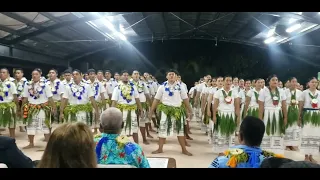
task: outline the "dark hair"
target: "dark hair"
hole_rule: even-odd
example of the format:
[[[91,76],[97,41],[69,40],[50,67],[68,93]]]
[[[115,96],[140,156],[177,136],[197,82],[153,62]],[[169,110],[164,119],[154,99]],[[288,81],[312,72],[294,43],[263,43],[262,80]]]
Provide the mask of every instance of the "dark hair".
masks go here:
[[[77,73],[81,74],[81,71],[77,69],[74,69],[73,72],[79,72]]]
[[[294,77],[290,77],[288,81],[290,81],[290,82],[294,79],[298,79]]]
[[[219,75],[216,79],[222,78],[224,81],[224,77],[220,76]]]
[[[48,71],[50,72],[51,71],[55,71],[56,74],[58,74],[58,71],[55,69],[53,68]]]
[[[268,84],[270,82],[272,78],[277,77],[278,79],[277,75],[273,74],[274,75],[270,75],[267,79]]]
[[[260,166],[260,168],[278,168],[283,165],[287,163],[289,163],[294,162],[294,161],[290,159],[284,158],[270,157],[272,158],[267,158],[263,160]]]
[[[208,83],[212,82],[212,79],[208,79]]]
[[[103,71],[101,70],[97,70],[97,73],[102,73],[103,75]]]
[[[117,74],[121,75],[117,72],[115,72],[114,75]]]
[[[87,74],[92,73],[96,73],[96,70],[94,69],[88,69]]]
[[[265,132],[265,126],[263,122],[263,121],[258,118],[251,116],[246,116],[243,120],[240,126],[240,132],[239,130],[240,139],[244,141],[247,146],[260,146],[263,137]]]
[[[294,161],[286,163],[285,163],[280,166],[279,168],[320,168],[320,165],[318,164],[306,161]]]
[[[122,72],[121,70],[121,75],[123,75],[125,73],[129,74],[127,70],[123,70]],[[116,73],[115,72],[115,74],[116,74]]]
[[[15,73],[18,71],[21,71],[21,73],[24,73],[22,68],[15,68],[14,74]]]
[[[236,79],[240,79],[237,77],[233,77],[228,75],[224,77],[231,77],[233,79],[238,78]]]
[[[67,73],[71,74],[72,72],[71,71],[67,69],[67,70],[64,71],[64,74],[68,74]]]
[[[177,76],[178,72],[176,70],[172,69],[168,69],[166,72],[166,75],[168,75],[168,73],[172,72],[176,74]]]
[[[137,70],[133,70],[132,73],[132,75],[135,71],[139,73],[139,71]]]
[[[246,78],[245,82],[249,82],[247,81],[251,82],[251,80],[247,79]]]
[[[1,68],[0,70],[6,70],[9,75],[9,70],[8,69],[4,67],[5,68]]]
[[[40,68],[36,68],[31,72],[35,71],[40,72],[38,73],[42,74],[42,70]]]
[[[110,70],[105,70],[105,73],[109,73],[112,74]]]
[[[234,78],[238,78],[236,77],[232,78],[232,76],[228,75],[227,74],[224,78],[224,80],[227,78],[231,78],[233,80]]]
[[[317,79],[316,77],[312,77],[308,79],[308,83],[309,82],[314,79],[318,80]]]

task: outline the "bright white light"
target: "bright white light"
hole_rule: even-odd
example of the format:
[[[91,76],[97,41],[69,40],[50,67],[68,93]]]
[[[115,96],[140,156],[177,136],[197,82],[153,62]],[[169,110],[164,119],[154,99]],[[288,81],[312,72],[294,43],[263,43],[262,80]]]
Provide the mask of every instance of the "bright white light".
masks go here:
[[[297,12],[297,14],[302,15],[302,12]]]
[[[288,37],[281,39],[276,42],[277,43],[279,43],[289,38],[286,38]]]
[[[317,13],[320,14],[320,12]]]
[[[122,40],[124,41],[128,39],[122,34],[123,33],[117,32],[117,33],[118,37]]]
[[[268,44],[273,42],[277,39],[275,37],[271,37],[267,39],[263,42],[266,44]]]
[[[310,26],[306,28],[305,28],[298,33],[300,33],[304,32],[318,25],[316,24]]]
[[[289,24],[291,24],[299,19],[290,18],[289,20]]]
[[[296,24],[286,29],[286,32],[290,33],[295,31],[299,29],[300,27],[301,29],[301,24]]]
[[[269,30],[267,36],[267,38],[272,36],[275,32],[275,28],[273,28]]]
[[[112,16],[107,16],[107,19],[112,22],[114,21],[114,17]]]
[[[121,24],[119,24],[119,28],[122,33],[126,32],[125,31],[124,26]]]

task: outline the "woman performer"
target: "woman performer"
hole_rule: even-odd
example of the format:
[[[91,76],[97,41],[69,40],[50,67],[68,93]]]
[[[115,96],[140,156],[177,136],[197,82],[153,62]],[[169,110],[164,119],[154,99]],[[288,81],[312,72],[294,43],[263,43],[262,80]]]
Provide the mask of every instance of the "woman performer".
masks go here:
[[[202,115],[202,126],[201,130],[207,134],[208,133],[208,129],[209,123],[211,116],[207,116],[208,114],[207,112],[208,108],[208,104],[209,106],[212,104],[208,103],[209,98],[208,100],[209,92],[210,92],[212,88],[212,84],[211,79],[208,79],[208,80],[205,87],[203,89],[201,95],[201,102],[204,102],[202,103],[201,104],[201,112],[203,112]]]
[[[225,83],[223,88],[217,91],[214,95],[213,117],[213,121],[215,124],[214,140],[213,151],[216,153],[221,153],[233,145],[234,145],[235,133],[236,129],[240,122],[240,108],[239,101],[240,101],[238,96],[237,89],[231,89],[232,81],[232,76],[226,76],[224,83]]]
[[[294,150],[296,151],[300,142],[300,129],[297,122],[298,122],[299,118],[299,108],[298,106],[300,97],[302,93],[303,92],[297,89],[296,88],[297,80],[295,77],[291,77],[289,81],[290,81],[290,85],[289,89],[286,89],[285,91],[287,107],[288,107],[288,116],[287,114],[288,119],[284,139],[284,145],[286,148],[286,150]]]
[[[309,89],[303,91],[302,95],[300,97],[299,103],[300,115],[303,117],[301,122],[301,116],[298,124],[302,123],[301,144],[300,148],[300,152],[305,154],[305,161],[317,162],[313,159],[313,155],[317,155],[319,151],[320,141],[320,131],[319,127],[320,123],[320,113],[319,109],[320,105],[320,91],[316,89],[317,85],[317,79],[314,77],[309,80],[308,85]]]
[[[263,120],[266,126],[266,133],[263,139],[261,147],[266,150],[268,150],[278,154],[284,154],[283,139],[282,135],[284,135],[285,131],[285,127],[287,123],[287,114],[286,101],[286,97],[283,91],[278,88],[278,79],[276,75],[273,75],[268,78],[269,87],[266,87],[260,91],[258,99],[259,105],[259,118]]]
[[[255,87],[248,92],[246,96],[246,100],[244,110],[244,117],[247,116],[253,116],[258,118],[259,116],[259,106],[258,101],[259,93],[261,89],[262,85],[262,80],[260,79],[256,79],[255,82]]]

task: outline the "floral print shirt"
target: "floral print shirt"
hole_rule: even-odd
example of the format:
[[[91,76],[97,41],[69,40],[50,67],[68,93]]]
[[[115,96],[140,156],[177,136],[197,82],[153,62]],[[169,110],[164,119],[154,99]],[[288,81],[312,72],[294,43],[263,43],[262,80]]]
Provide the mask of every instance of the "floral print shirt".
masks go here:
[[[95,136],[94,140],[96,143],[96,151],[98,164],[117,164],[130,165],[134,166],[138,168],[150,168],[150,165],[141,148],[138,144],[129,141],[129,139],[125,136],[121,136],[118,134],[107,134],[103,133]]]

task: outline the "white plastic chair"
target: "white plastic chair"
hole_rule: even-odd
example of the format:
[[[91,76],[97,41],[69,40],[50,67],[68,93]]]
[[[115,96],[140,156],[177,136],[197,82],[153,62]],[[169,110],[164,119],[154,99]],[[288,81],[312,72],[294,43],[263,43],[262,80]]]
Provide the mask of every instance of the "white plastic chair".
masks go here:
[[[2,163],[0,163],[0,168],[8,168],[8,166],[6,164]]]

